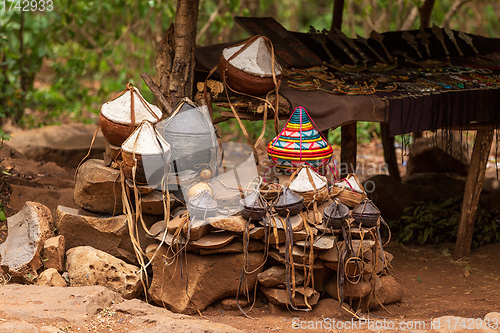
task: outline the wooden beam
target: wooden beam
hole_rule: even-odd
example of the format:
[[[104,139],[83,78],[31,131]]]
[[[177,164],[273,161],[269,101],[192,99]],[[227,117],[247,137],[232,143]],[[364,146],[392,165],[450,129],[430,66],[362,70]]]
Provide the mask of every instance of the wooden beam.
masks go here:
[[[470,166],[467,175],[460,219],[459,224],[456,243],[453,257],[457,260],[470,254],[470,247],[472,242],[473,230],[477,212],[477,208],[484,180],[487,163],[493,140],[494,130],[492,126],[478,128],[471,158]]]
[[[388,166],[389,175],[401,182],[401,177],[397,161],[395,150],[394,141],[394,137],[390,137],[389,128],[388,123],[380,123],[381,135],[384,154],[385,161]]]
[[[356,171],[357,140],[357,127],[355,122],[350,124],[344,125],[341,128],[341,164],[340,168],[341,178],[345,178],[348,174]]]

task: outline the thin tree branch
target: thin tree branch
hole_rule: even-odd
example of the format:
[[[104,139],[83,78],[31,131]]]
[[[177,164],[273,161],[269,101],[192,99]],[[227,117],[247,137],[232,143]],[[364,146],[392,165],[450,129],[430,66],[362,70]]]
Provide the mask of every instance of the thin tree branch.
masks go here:
[[[472,0],[455,0],[451,8],[446,14],[441,25],[443,26],[441,27],[449,27],[449,24],[451,19],[464,4],[471,1]]]
[[[210,26],[215,20],[218,15],[224,3],[224,0],[220,0],[216,8],[212,13],[205,24],[204,25],[200,30],[196,37],[196,43],[199,43],[200,38],[206,33]]]
[[[164,110],[166,111],[167,115],[170,115],[172,111],[172,107],[170,105],[168,101],[160,90],[159,88],[150,76],[146,73],[142,73],[141,76],[146,84],[150,89],[159,102],[163,107]]]
[[[400,30],[410,30],[418,15],[419,11],[418,7],[414,6],[416,7],[413,7],[408,16],[403,22],[403,23],[401,26]]]

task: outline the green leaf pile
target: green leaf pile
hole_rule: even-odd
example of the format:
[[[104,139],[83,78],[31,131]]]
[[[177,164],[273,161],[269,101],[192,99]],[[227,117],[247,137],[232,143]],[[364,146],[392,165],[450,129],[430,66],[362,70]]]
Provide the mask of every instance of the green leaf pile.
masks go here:
[[[458,197],[439,202],[421,203],[417,205],[406,208],[399,220],[390,221],[391,231],[396,234],[396,240],[402,243],[433,244],[445,242],[455,242],[457,234],[462,204],[462,197]],[[472,248],[486,244],[500,241],[500,222],[498,214],[488,211],[479,205],[473,233]]]

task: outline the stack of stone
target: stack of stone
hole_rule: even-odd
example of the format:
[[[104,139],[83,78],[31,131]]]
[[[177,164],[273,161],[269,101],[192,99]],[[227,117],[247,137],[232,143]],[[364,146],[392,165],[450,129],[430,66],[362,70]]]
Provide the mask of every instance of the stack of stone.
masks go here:
[[[175,312],[195,313],[220,300],[234,300],[239,291],[241,306],[248,304],[243,292],[251,292],[258,281],[259,289],[272,305],[283,306],[291,305],[287,294],[292,286],[295,291],[292,305],[298,308],[313,307],[323,295],[338,299],[337,276],[339,257],[343,244],[340,235],[325,231],[320,221],[313,222],[332,201],[327,201],[318,206],[318,212],[304,212],[289,218],[294,239],[286,240],[285,219],[271,213],[265,221],[248,221],[240,215],[209,217],[203,220],[190,218],[184,203],[171,196],[169,222],[164,221],[164,195],[157,189],[139,195],[142,207],[142,217],[148,232],[137,221],[138,241],[141,249],[151,261],[152,270],[148,269],[148,299]],[[84,162],[77,172],[74,196],[74,202],[80,209],[59,206],[54,224],[49,211],[38,204],[28,203],[18,215],[9,218],[9,238],[0,248],[2,259],[2,270],[25,281],[51,285],[102,285],[120,293],[125,298],[137,297],[143,290],[141,271],[129,234],[129,220],[123,212],[122,184],[120,170],[105,165],[103,160],[92,159]],[[355,265],[345,265],[348,275],[343,285],[344,302],[366,309],[401,300],[401,287],[387,272],[393,255],[380,249],[380,240],[372,237],[369,229],[351,228],[353,250],[360,259]],[[29,254],[19,262],[18,242],[30,244]],[[307,235],[314,235],[314,242],[308,241]],[[291,282],[287,292],[287,271]],[[44,231],[28,232],[41,226]],[[226,203],[234,197],[219,198]],[[29,239],[21,238],[20,234],[28,235]],[[286,244],[291,250],[287,255]]]
[[[171,195],[169,222],[164,221],[164,197],[160,191],[153,190],[148,193],[140,194],[143,216],[150,235],[143,231],[140,235],[139,244],[152,263],[152,280],[147,293],[151,300],[176,312],[191,313],[204,309],[216,301],[237,296],[240,279],[247,284],[240,287],[240,296],[244,291],[251,291],[258,279],[260,290],[273,305],[286,306],[288,302],[286,286],[286,246],[285,219],[273,214],[265,221],[249,222],[240,215],[209,217],[205,219],[190,218],[185,204]],[[122,215],[122,191],[119,170],[106,166],[101,160],[89,160],[82,165],[76,177],[75,202],[82,209],[79,213],[63,207],[59,207],[58,228],[66,236],[69,247],[85,245],[104,251],[131,264],[138,264],[129,238],[126,215]],[[329,200],[318,206],[317,212],[310,211],[290,217],[293,236],[290,257],[294,267],[294,307],[306,308],[305,295],[309,305],[314,306],[323,294],[338,299],[337,272],[339,268],[339,254],[342,249],[342,236],[324,228],[318,218],[333,201]],[[350,228],[354,253],[360,258],[358,263],[346,265],[354,271],[347,274],[343,287],[344,301],[364,309],[373,308],[380,304],[387,304],[401,300],[401,289],[392,276],[388,275],[392,254],[382,250],[373,230],[362,228]],[[237,191],[224,197],[214,195],[220,204],[240,200]],[[94,212],[94,216],[82,215],[83,210]],[[307,235],[314,235],[312,246],[307,239]],[[245,264],[245,271],[252,274],[241,273]],[[245,232],[249,234],[245,245]],[[243,253],[246,247],[249,254]]]
[[[154,302],[166,305],[174,311],[192,313],[228,296],[235,296],[245,260],[244,248],[248,249],[246,269],[247,286],[251,291],[257,277],[262,292],[272,304],[285,307],[291,305],[287,298],[286,279],[287,264],[286,259],[286,236],[283,217],[272,216],[267,228],[263,221],[249,222],[240,215],[211,217],[204,221],[195,219],[190,222],[188,211],[180,207],[174,211],[173,218],[167,223],[160,221],[152,226],[151,233],[158,233],[156,239],[164,245],[158,249],[158,244],[149,245],[146,252],[152,261],[153,277],[149,294]],[[322,225],[305,225],[310,218],[305,213],[290,217],[293,234],[289,266],[294,265],[294,281],[295,289],[294,306],[300,308],[316,305],[324,292],[338,301],[337,272],[339,268],[339,255],[343,247],[338,234],[326,233]],[[358,263],[348,263],[346,267],[351,269],[342,286],[344,293],[343,301],[365,310],[374,308],[381,304],[388,304],[399,301],[403,293],[396,280],[388,274],[392,255],[381,249],[378,240],[370,239],[374,230],[354,228],[351,231],[353,252],[360,258]],[[173,258],[180,255],[185,249],[187,266],[182,277],[180,263]],[[321,213],[332,201],[328,201],[318,207]],[[307,241],[307,234],[315,234],[311,249],[311,242]],[[246,233],[249,237],[247,245],[244,240]],[[269,245],[268,257],[265,249]]]

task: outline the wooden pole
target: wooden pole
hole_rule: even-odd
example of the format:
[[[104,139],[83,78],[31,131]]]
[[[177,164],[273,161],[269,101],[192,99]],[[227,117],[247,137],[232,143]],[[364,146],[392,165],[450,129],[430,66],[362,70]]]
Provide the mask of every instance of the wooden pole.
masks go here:
[[[342,18],[345,0],[335,0],[334,3],[333,11],[331,28],[330,31],[334,31],[335,29],[336,28],[340,30],[342,25],[342,21],[343,17]]]
[[[381,135],[383,147],[385,161],[388,166],[389,175],[401,182],[401,177],[400,172],[398,166],[396,155],[394,144],[394,137],[390,137],[389,128],[388,123],[380,123]]]
[[[357,129],[356,122],[349,124],[341,126],[341,154],[340,177],[344,178],[350,173],[354,173],[356,170],[357,141]]]
[[[472,242],[473,230],[477,212],[477,208],[484,180],[487,163],[493,140],[494,130],[492,126],[485,126],[478,128],[471,158],[470,167],[467,175],[464,195],[455,248],[453,257],[457,260],[470,254],[470,247]]]
[[[341,178],[345,178],[348,173],[355,172],[356,168],[357,142],[357,129],[356,122],[341,126],[341,164],[340,168],[341,174]],[[337,29],[341,30],[342,22],[343,17],[342,17],[345,0],[335,0],[334,3],[332,18],[332,23],[330,33]]]

